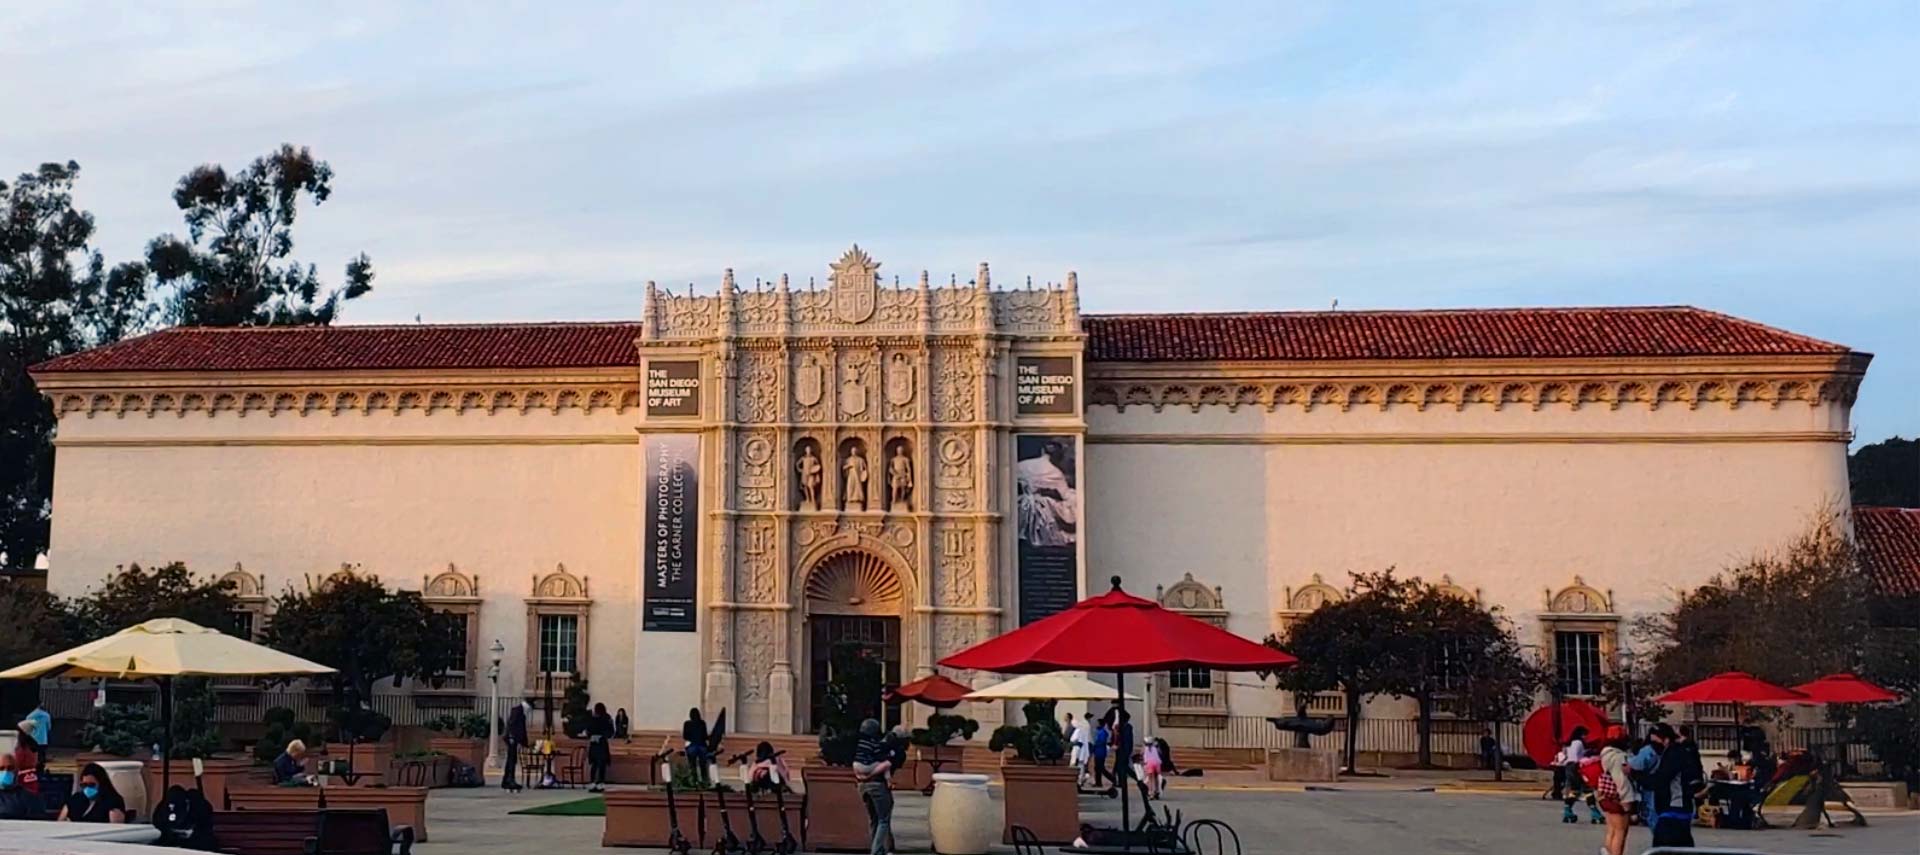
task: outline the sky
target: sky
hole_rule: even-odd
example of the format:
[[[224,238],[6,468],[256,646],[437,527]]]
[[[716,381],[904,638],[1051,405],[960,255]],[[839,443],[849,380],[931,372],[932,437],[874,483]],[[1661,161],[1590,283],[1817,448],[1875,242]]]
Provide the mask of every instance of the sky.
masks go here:
[[[1876,353],[1854,415],[1860,442],[1920,431],[1920,3],[1900,2],[1249,3],[409,3],[0,3],[0,173],[17,174],[49,160],[80,162],[79,203],[95,214],[108,263],[133,258],[153,235],[185,231],[169,194],[181,174],[203,162],[235,168],[285,142],[309,146],[336,170],[332,198],[297,222],[295,252],[335,285],[352,254],[372,255],[376,290],[345,310],[347,323],[636,318],[647,280],[711,293],[729,266],[743,284],[785,273],[804,283],[857,240],[895,276],[967,279],[986,260],[999,284],[1058,281],[1075,269],[1087,312],[1692,303]]]

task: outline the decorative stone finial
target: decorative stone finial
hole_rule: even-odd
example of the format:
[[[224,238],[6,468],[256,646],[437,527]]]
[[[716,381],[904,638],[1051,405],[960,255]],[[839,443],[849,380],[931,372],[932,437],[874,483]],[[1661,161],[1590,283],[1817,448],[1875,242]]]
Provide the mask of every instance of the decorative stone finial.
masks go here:
[[[991,286],[990,270],[988,262],[981,262],[978,266],[977,274],[975,282],[977,288],[982,291],[990,290]]]
[[[786,293],[789,289],[789,278],[787,274],[784,273],[780,275],[779,282],[779,290]]]

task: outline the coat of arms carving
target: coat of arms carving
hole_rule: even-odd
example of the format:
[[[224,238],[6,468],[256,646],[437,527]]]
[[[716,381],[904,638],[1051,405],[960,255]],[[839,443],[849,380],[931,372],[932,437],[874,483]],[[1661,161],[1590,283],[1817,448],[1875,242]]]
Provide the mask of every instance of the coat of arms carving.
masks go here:
[[[896,406],[903,406],[913,401],[915,390],[915,367],[910,357],[904,353],[895,353],[888,360],[885,381],[885,393],[888,402]]]
[[[794,377],[794,391],[796,399],[801,406],[812,406],[818,404],[823,394],[825,382],[825,369],[821,357],[815,353],[808,352],[802,355]]]
[[[850,324],[863,323],[873,315],[877,305],[878,278],[877,271],[880,265],[856,244],[831,266],[831,273],[834,313],[840,321]]]

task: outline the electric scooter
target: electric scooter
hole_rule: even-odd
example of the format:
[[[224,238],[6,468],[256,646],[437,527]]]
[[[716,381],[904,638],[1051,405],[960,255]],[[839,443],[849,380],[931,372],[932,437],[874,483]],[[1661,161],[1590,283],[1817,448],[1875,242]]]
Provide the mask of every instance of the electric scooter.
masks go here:
[[[780,822],[781,830],[781,839],[774,846],[772,851],[778,855],[793,855],[799,851],[801,845],[794,836],[785,810],[784,795],[788,788],[787,783],[783,781],[773,788],[776,796],[776,807]],[[785,752],[776,752],[776,757]]]
[[[748,751],[734,756],[730,761],[739,768],[746,801],[749,827],[749,836],[745,845],[745,851],[751,855],[760,855],[769,849],[769,844],[758,827],[756,806],[752,794],[753,788],[751,758],[754,752]]]
[[[721,816],[723,830],[713,849],[714,855],[737,855],[746,851],[732,828],[729,814],[724,797],[726,787],[725,783],[716,782],[713,789]]]
[[[684,836],[679,825],[671,773],[664,778],[670,826],[668,849],[674,855],[690,855],[692,848],[691,842]],[[675,751],[669,749],[656,755],[653,759],[656,768],[667,762]]]

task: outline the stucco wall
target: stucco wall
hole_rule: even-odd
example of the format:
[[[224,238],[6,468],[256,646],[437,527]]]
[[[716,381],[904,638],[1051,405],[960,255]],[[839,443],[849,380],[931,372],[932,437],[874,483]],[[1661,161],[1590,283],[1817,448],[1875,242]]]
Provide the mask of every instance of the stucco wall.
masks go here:
[[[640,450],[628,415],[536,412],[314,415],[301,418],[234,415],[136,418],[70,416],[62,421],[56,463],[50,585],[59,594],[77,594],[95,585],[117,564],[183,561],[196,571],[218,575],[240,563],[276,593],[351,563],[396,587],[415,589],[450,563],[478,579],[484,602],[478,628],[481,672],[493,638],[505,643],[503,695],[525,686],[526,603],[533,579],[561,565],[588,580],[591,597],[588,674],[595,699],[633,711],[636,722],[664,726],[678,721],[699,693],[696,635],[638,636]],[[635,687],[635,672],[648,674],[646,687]]]
[[[1560,590],[1580,574],[1589,586],[1614,593],[1617,611],[1628,617],[1665,607],[1676,590],[1698,584],[1720,568],[1793,537],[1826,505],[1847,501],[1844,439],[1814,435],[1845,430],[1846,411],[1838,404],[1780,406],[1531,410],[1525,407],[1428,410],[1203,408],[1089,407],[1090,444],[1086,466],[1090,580],[1119,574],[1130,589],[1146,595],[1186,573],[1222,589],[1232,631],[1255,639],[1273,631],[1288,586],[1299,587],[1317,573],[1342,588],[1348,572],[1389,568],[1437,580],[1443,574],[1505,610],[1526,642],[1537,643],[1547,588]],[[1235,715],[1279,715],[1277,691],[1233,686],[1228,699]],[[1404,715],[1403,705],[1389,701],[1370,710]]]

